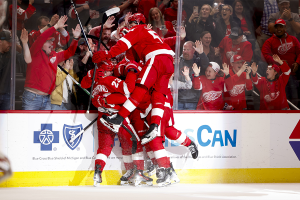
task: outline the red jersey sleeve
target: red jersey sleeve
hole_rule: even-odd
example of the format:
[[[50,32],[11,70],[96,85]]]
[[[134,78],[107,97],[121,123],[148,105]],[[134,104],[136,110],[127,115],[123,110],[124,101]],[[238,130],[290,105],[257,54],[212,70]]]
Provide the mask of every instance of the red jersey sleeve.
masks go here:
[[[40,51],[44,44],[47,40],[56,30],[54,27],[52,27],[48,29],[39,36],[41,37],[37,37],[37,38],[33,44],[30,49],[31,55],[34,55]]]
[[[135,88],[135,84],[137,76],[137,73],[133,72],[129,72],[126,77],[125,82],[127,84],[124,84],[124,92],[127,96],[128,93],[128,95],[133,92],[134,88]],[[127,93],[125,93],[126,90]]]
[[[119,40],[118,41],[109,51],[112,57],[115,57],[120,54],[126,51],[132,47],[135,44],[139,41],[140,32],[142,27],[140,26],[136,27],[138,28],[134,28],[130,29],[128,33],[123,37]]]
[[[163,42],[169,45],[171,48],[176,45],[176,36],[172,36],[174,37],[163,38]]]
[[[253,85],[251,79],[246,79],[246,90],[250,91],[251,90],[253,89]]]
[[[193,88],[196,90],[202,90],[202,86],[201,79],[200,77],[202,76],[197,76],[199,77],[194,77],[192,82],[193,84]]]
[[[41,33],[40,31],[32,30],[29,34],[28,36],[29,46],[33,46],[32,45],[35,41],[37,38],[38,37],[42,34]]]
[[[61,52],[58,52],[57,55],[57,62],[59,63],[68,59],[75,54],[76,49],[78,45],[78,40],[73,40],[69,48],[68,49]]]
[[[271,48],[272,39],[267,39],[269,40],[266,40],[262,47],[262,54],[264,58],[268,64],[273,64],[275,63],[272,56],[273,54]]]
[[[123,104],[127,99],[127,97],[120,93],[114,93],[112,94],[111,94],[105,98],[108,105],[109,104]]]
[[[287,84],[291,73],[291,69],[290,68],[286,62],[282,62],[284,63],[280,66],[279,66],[282,72],[282,75],[281,73],[280,77],[282,80],[284,85],[285,85]]]
[[[18,4],[17,7],[17,20],[21,20],[23,21],[30,18],[34,13],[36,9],[30,4],[28,4],[28,6],[26,10],[22,9]],[[10,5],[10,13],[12,13],[12,5]]]
[[[229,74],[229,77],[225,78],[227,77],[224,75],[224,79],[226,90],[228,91],[232,89],[234,85],[233,82],[232,78]],[[224,90],[225,92],[225,89]]]

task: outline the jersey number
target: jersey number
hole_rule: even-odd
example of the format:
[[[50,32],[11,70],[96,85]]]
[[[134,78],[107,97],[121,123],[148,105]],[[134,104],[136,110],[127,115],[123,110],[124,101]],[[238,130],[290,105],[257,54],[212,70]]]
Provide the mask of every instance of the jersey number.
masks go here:
[[[160,37],[159,37],[155,31],[152,30],[147,32],[150,32],[148,33],[152,35],[155,40],[156,38],[160,40],[161,43],[163,43],[163,42]]]
[[[112,86],[115,86],[113,87],[118,88],[119,84],[121,81],[121,80],[117,78],[118,79],[116,79],[112,82]]]

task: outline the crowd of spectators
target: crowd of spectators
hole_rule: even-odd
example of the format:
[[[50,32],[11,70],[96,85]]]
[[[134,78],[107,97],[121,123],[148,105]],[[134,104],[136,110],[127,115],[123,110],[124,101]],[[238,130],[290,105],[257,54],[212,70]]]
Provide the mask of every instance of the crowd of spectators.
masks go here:
[[[264,0],[262,7],[262,2],[246,0],[214,0],[192,1],[182,0],[183,6],[181,17],[181,30],[185,31],[185,39],[181,40],[179,60],[179,73],[178,80],[169,80],[172,90],[178,90],[178,110],[238,110],[261,109],[295,109],[293,105],[298,106],[300,50],[300,44],[297,38],[300,31],[300,19],[298,14],[291,11],[291,0]],[[50,0],[18,0],[16,19],[16,54],[16,87],[16,109],[53,110],[87,109],[89,98],[81,89],[76,86],[66,74],[59,69],[58,65],[62,66],[68,73],[80,83],[89,70],[94,68],[89,47],[92,52],[109,49],[116,44],[117,40],[129,31],[128,18],[132,13],[142,13],[146,18],[148,26],[162,38],[168,38],[176,36],[177,28],[178,0],[116,0],[112,1],[94,0],[74,0],[75,9],[69,0],[54,1]],[[0,0],[0,110],[11,109],[10,82],[12,46],[12,24],[13,10],[12,1]],[[120,7],[120,12],[116,15],[106,18],[102,13],[111,7]],[[84,31],[88,38],[88,45],[82,36],[76,13],[77,12]],[[123,53],[112,60],[115,65],[125,57]],[[281,106],[273,106],[274,102],[281,103]],[[175,43],[171,48],[175,53]],[[101,26],[104,32],[100,35]],[[101,44],[97,43],[101,37]]]

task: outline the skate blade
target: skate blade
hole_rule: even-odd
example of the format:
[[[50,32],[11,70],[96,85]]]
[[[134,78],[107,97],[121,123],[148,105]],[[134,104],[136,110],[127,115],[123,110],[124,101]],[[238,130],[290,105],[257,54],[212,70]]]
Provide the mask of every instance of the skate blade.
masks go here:
[[[94,187],[100,187],[100,183],[96,181],[94,181]]]
[[[157,186],[160,187],[165,187],[171,185],[171,182],[165,182],[163,183],[158,183]]]
[[[127,181],[121,181],[120,185],[123,186],[130,186],[134,183]]]
[[[148,175],[150,177],[155,174],[155,170],[152,171],[148,173],[149,172],[146,172]]]
[[[148,187],[153,186],[153,183],[151,182],[136,182],[132,184],[132,186],[137,187]]]
[[[115,125],[110,123],[106,121],[102,118],[100,118],[100,122],[109,129],[115,133],[118,133],[119,131],[120,125]]]
[[[180,180],[178,179],[173,179],[175,180],[171,180],[171,185],[180,183]]]

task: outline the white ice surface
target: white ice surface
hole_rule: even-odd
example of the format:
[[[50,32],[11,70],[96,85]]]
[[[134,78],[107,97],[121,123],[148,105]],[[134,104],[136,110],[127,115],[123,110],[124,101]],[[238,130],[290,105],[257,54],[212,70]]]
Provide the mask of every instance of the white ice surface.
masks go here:
[[[19,199],[40,200],[51,200],[53,199],[58,200],[62,199],[63,200],[106,200],[110,199],[123,200],[157,200],[161,199],[166,200],[183,200],[188,199],[211,200],[247,200],[251,199],[260,200],[300,200],[300,183],[288,184],[278,184],[192,184],[178,184],[163,188],[153,187],[142,187],[120,186],[102,186],[98,187],[88,186],[77,186],[55,187],[42,187],[20,188],[0,188],[0,199],[3,200]]]

